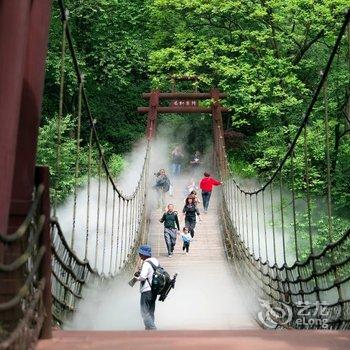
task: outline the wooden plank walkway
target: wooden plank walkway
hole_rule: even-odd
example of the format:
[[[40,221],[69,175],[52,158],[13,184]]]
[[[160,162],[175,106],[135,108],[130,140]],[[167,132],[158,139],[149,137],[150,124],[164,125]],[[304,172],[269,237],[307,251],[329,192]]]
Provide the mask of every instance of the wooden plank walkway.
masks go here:
[[[156,314],[157,326],[161,329],[218,329],[222,330],[229,329],[248,329],[257,328],[256,324],[249,314],[245,306],[244,294],[240,289],[233,277],[226,259],[217,210],[217,197],[214,190],[208,213],[203,215],[202,204],[198,204],[204,222],[197,223],[194,240],[190,245],[190,255],[185,255],[182,250],[182,239],[178,238],[173,257],[168,258],[163,233],[163,225],[158,222],[164,211],[160,210],[152,211],[149,235],[149,243],[152,247],[153,253],[170,274],[177,272],[178,276],[175,290],[170,292],[168,299],[163,303],[158,303]],[[173,202],[180,218],[184,203],[184,196],[183,191],[186,184],[181,181],[174,181],[174,196],[166,200]],[[180,226],[184,227],[184,220],[180,220]],[[175,316],[169,318],[169,313]]]

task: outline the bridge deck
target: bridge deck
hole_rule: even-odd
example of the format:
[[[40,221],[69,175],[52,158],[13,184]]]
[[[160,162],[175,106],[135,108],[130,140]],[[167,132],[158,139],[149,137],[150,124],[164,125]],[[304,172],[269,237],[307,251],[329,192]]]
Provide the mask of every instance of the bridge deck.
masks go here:
[[[157,302],[156,309],[156,324],[159,330],[209,330],[253,329],[257,327],[244,305],[244,297],[231,274],[225,255],[217,213],[217,198],[213,196],[208,215],[203,215],[203,222],[197,225],[195,239],[191,244],[189,256],[182,253],[182,242],[179,237],[173,258],[167,257],[163,233],[163,226],[159,221],[163,210],[154,210],[151,214],[151,220],[148,240],[152,247],[153,253],[170,274],[177,272],[178,276],[176,287],[169,295],[165,303]],[[133,288],[129,287],[127,283],[131,276],[122,276],[116,280],[99,284],[89,283],[84,292],[84,299],[80,302],[78,310],[71,321],[66,322],[64,328],[68,330],[142,330],[143,326],[139,308],[139,291],[138,285]],[[182,180],[174,181],[174,196],[166,201],[173,201],[177,210],[181,213],[184,203],[184,196],[183,192],[185,185]],[[185,225],[182,219],[181,226]]]
[[[185,255],[182,250],[182,240],[178,238],[173,257],[169,258],[166,253],[166,248],[162,232],[163,227],[159,220],[162,214],[161,210],[154,211],[151,216],[151,221],[149,235],[149,242],[153,249],[154,254],[169,273],[178,273],[176,289],[170,293],[168,299],[163,303],[158,303],[156,313],[157,326],[161,329],[222,329],[249,329],[258,327],[250,316],[244,304],[244,295],[231,274],[225,255],[217,210],[217,198],[213,194],[208,213],[204,216],[201,203],[199,207],[204,222],[197,223],[194,240],[190,245],[190,255]],[[177,211],[181,212],[184,204],[183,189],[185,185],[182,181],[174,182],[174,196],[167,200],[174,202]],[[184,227],[184,221],[180,220],[180,226]]]

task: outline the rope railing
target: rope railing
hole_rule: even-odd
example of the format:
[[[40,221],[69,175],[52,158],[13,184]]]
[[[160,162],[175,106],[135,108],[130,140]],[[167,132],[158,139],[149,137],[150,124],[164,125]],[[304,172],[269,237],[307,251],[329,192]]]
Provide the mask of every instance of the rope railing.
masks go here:
[[[52,220],[52,250],[53,258],[52,273],[53,281],[52,285],[53,305],[53,316],[56,322],[62,324],[64,319],[72,312],[75,310],[76,305],[76,301],[82,299],[81,291],[84,285],[88,280],[89,274],[97,274],[97,272],[92,269],[88,261],[81,261],[71,249],[66,241],[59,224],[57,221]]]
[[[346,15],[316,89],[304,115],[303,119],[284,156],[273,173],[262,186],[251,185],[247,188],[240,185],[230,170],[227,159],[222,131],[219,124],[213,124],[217,130],[214,134],[217,167],[224,183],[223,190],[223,218],[227,251],[233,262],[239,275],[252,293],[252,297],[264,299],[275,305],[286,305],[290,308],[292,316],[287,325],[277,312],[274,320],[276,327],[313,328],[323,328],[325,323],[313,322],[317,317],[326,322],[328,328],[350,329],[350,228],[339,224],[335,217],[333,192],[334,182],[332,175],[334,171],[331,146],[335,144],[328,103],[328,83],[334,58],[340,51],[350,19],[350,10]],[[317,134],[317,142],[324,145],[324,155],[323,159],[313,153],[315,138]],[[304,323],[300,323],[300,308],[305,305],[310,312]],[[316,315],[320,305],[327,306],[327,315]],[[325,118],[320,120],[321,112]],[[348,127],[344,119],[344,128]],[[344,137],[342,142],[349,142]],[[316,169],[321,175],[316,176]]]
[[[75,123],[75,158],[73,194],[64,205],[60,205],[54,195],[53,202],[53,217],[51,221],[53,265],[52,263],[52,274],[53,318],[60,325],[76,311],[78,301],[83,298],[83,289],[90,277],[103,279],[113,278],[133,260],[136,245],[143,239],[146,223],[146,196],[150,149],[150,142],[145,145],[145,154],[138,179],[132,192],[128,194],[117,186],[115,179],[110,171],[103,147],[98,136],[97,121],[92,114],[85,86],[85,78],[79,64],[69,23],[69,12],[66,8],[63,0],[58,0],[59,9],[62,22],[62,30],[59,105],[57,121],[57,151],[54,188],[57,192],[60,182],[62,150],[62,120],[64,116],[63,101],[69,93],[67,87],[67,65],[72,64],[75,80],[69,82],[75,87],[69,99],[77,101],[72,111]],[[88,154],[86,164],[82,159],[83,149]],[[69,205],[72,209],[67,213],[66,209]]]
[[[5,280],[14,274],[20,277],[21,285],[15,295],[11,295],[10,299],[0,302],[0,313],[2,321],[0,332],[0,349],[30,349],[34,348],[43,324],[45,316],[45,310],[43,300],[43,293],[45,286],[45,276],[42,275],[41,270],[44,255],[47,248],[44,244],[42,238],[44,224],[46,219],[41,210],[41,204],[45,188],[41,183],[36,189],[34,199],[26,218],[15,233],[7,235],[0,234],[0,241],[5,251],[17,249],[21,246],[27,247],[16,259],[9,263],[0,263],[0,270],[1,280]],[[13,317],[9,317],[9,323],[7,323],[8,315],[18,314],[20,313],[17,324],[13,324]]]

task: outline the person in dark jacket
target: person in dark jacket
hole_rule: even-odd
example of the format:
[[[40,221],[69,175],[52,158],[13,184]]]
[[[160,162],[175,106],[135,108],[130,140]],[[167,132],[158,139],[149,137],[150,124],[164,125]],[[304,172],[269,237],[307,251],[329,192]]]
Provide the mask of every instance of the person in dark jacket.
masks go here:
[[[172,257],[174,249],[176,242],[177,234],[180,229],[179,221],[178,219],[178,215],[176,211],[174,211],[174,207],[173,204],[168,204],[167,208],[167,212],[165,212],[160,220],[161,223],[164,223],[164,235],[165,241],[167,248],[169,258],[170,257]]]
[[[188,196],[184,207],[183,210],[183,214],[185,218],[185,227],[187,227],[190,233],[192,238],[194,237],[194,231],[196,224],[196,214],[198,217],[199,221],[202,221],[199,210],[195,204],[194,199],[192,196]]]
[[[181,164],[184,157],[184,156],[181,150],[180,146],[176,146],[172,152],[171,154],[172,160],[172,173],[174,176],[179,175],[180,175],[181,169]]]
[[[217,186],[222,184],[223,183],[211,177],[209,173],[205,171],[204,175],[204,179],[203,177],[200,182],[200,187],[202,191],[202,196],[203,202],[204,212],[207,213],[208,208],[211,195],[213,186]]]
[[[154,188],[155,188],[157,192],[158,202],[158,208],[162,208],[163,209],[165,205],[165,193],[169,191],[171,185],[170,180],[166,173],[164,169],[160,169],[158,173],[154,174],[156,177],[156,182]]]

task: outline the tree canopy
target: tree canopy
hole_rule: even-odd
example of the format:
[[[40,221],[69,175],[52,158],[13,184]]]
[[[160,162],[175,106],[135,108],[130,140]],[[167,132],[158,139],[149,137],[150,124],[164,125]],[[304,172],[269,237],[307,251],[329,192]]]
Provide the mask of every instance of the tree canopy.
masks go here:
[[[275,169],[294,135],[324,67],[348,6],[348,0],[115,0],[66,0],[66,5],[70,9],[69,20],[79,60],[86,79],[86,88],[100,137],[106,146],[113,163],[120,165],[118,156],[129,150],[135,141],[145,134],[145,117],[136,113],[137,107],[143,104],[141,93],[153,88],[170,91],[170,76],[198,76],[196,87],[202,92],[216,86],[229,95],[224,104],[232,110],[225,117],[226,128],[244,134],[244,142],[242,148],[229,150],[229,155],[234,169],[242,176],[247,175],[264,176]],[[332,73],[328,78],[329,92],[330,130],[335,140],[332,145],[332,173],[335,183],[334,195],[337,199],[337,207],[344,217],[350,209],[350,170],[349,166],[350,148],[346,131],[349,124],[344,117],[344,107],[348,100],[349,65],[348,38],[337,53]],[[48,137],[53,128],[46,125],[57,115],[59,88],[59,72],[62,29],[58,8],[54,5],[48,53],[42,138]],[[324,165],[319,160],[319,155],[324,153],[324,144],[317,139],[323,135],[317,122],[310,130],[312,159],[312,173],[315,194],[321,192],[324,184]],[[68,59],[65,74],[67,83],[64,104],[64,113],[73,115],[76,103],[76,92],[72,83],[73,69]],[[319,102],[315,107],[314,113],[322,115],[322,106]],[[40,155],[41,159],[51,158]]]

